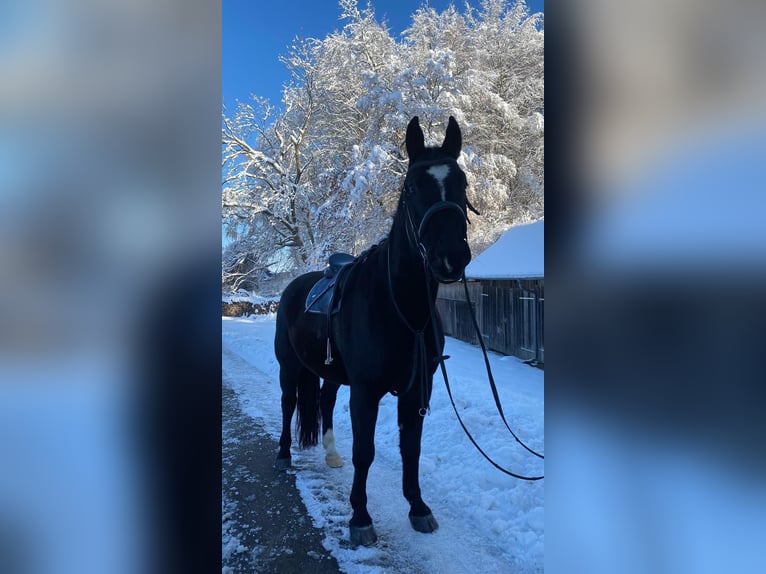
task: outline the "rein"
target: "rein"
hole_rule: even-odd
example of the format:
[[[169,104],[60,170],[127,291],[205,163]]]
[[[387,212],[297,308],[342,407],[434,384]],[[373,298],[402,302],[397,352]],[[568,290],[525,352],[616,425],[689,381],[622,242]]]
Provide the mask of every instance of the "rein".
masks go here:
[[[420,380],[425,382],[428,378],[428,365],[425,338],[425,331],[433,316],[431,309],[423,326],[419,329],[414,328],[404,315],[397,303],[394,293],[391,275],[390,254],[390,244],[385,247],[387,251],[387,272],[389,295],[398,317],[409,331],[414,335],[413,364],[412,374],[403,394],[407,393],[412,387],[419,373]],[[416,246],[423,262],[425,280],[428,285],[428,267],[426,250],[420,239],[426,224],[434,214],[444,210],[457,210],[465,218],[465,212],[457,203],[443,200],[435,203],[425,212],[417,229],[416,229],[407,203],[403,200],[403,208],[406,215],[405,228],[408,241]],[[430,412],[429,399],[427,385],[423,383],[420,390],[421,394],[420,401],[419,415],[423,417]],[[427,284],[427,294],[430,306],[430,288]],[[397,395],[402,391],[392,390],[392,394]],[[435,348],[438,349],[438,340]]]
[[[406,394],[412,387],[416,379],[416,374],[419,369],[420,380],[424,382],[421,386],[421,405],[418,411],[419,415],[423,417],[430,412],[428,393],[425,382],[428,377],[428,372],[427,357],[425,339],[425,330],[431,320],[432,315],[430,313],[421,329],[417,329],[413,328],[402,312],[398,305],[394,294],[391,276],[390,255],[390,244],[386,245],[387,259],[387,271],[389,294],[395,310],[399,318],[411,333],[415,336],[414,341],[413,364],[412,374],[406,388],[402,394]],[[392,389],[392,394],[398,395],[401,391]],[[426,274],[426,282],[429,281]]]
[[[529,452],[539,458],[544,459],[544,456],[529,447],[522,441],[518,437],[511,428],[505,417],[491,370],[486,349],[472,305],[467,287],[467,284],[464,273],[461,279],[473,324],[479,340],[483,355],[490,385],[497,409],[506,427],[518,443]]]
[[[467,428],[458,411],[451,391],[446,369],[444,356],[439,356],[439,362],[448,395],[454,411],[460,424],[466,435],[474,446],[484,458],[499,470],[506,474],[518,479],[530,481],[536,481],[544,478],[544,475],[530,477],[518,474],[508,470],[498,464],[480,447]],[[483,343],[482,348],[492,390],[496,400],[496,404],[501,413],[501,417],[505,420],[499,400],[486,353]],[[506,422],[506,425],[516,440],[525,448],[540,458],[545,458],[529,448],[515,435]],[[427,289],[429,292],[429,310],[433,316],[436,312],[435,306],[430,297],[430,288],[427,283]],[[438,335],[434,328],[434,336],[438,345]],[[465,287],[465,279],[463,275],[463,283]],[[481,335],[479,332],[479,338],[481,341]]]
[[[428,279],[428,263],[426,250],[420,239],[425,224],[435,213],[448,209],[457,209],[465,218],[465,212],[456,202],[440,201],[432,205],[425,213],[417,230],[416,229],[409,210],[405,201],[404,208],[409,226],[405,225],[408,238],[416,247],[422,258],[424,267],[427,298],[429,306],[429,316],[421,330],[416,330],[411,326],[399,308],[394,296],[390,270],[390,250],[387,245],[388,284],[390,296],[397,314],[404,324],[415,336],[415,353],[413,360],[416,364],[420,356],[421,381],[427,380],[427,366],[424,333],[429,321],[434,323],[433,329],[435,348],[439,348],[439,333],[437,333],[436,309]],[[532,454],[542,459],[545,457],[527,446],[512,430],[505,417],[488,358],[486,349],[470,299],[464,273],[461,278],[472,321],[480,343],[489,381],[496,407],[506,427],[517,442]],[[446,356],[439,356],[438,359],[449,398],[460,425],[473,445],[487,461],[499,470],[517,479],[532,481],[543,479],[544,475],[529,477],[512,472],[499,465],[480,447],[467,428],[460,415],[453,398],[445,364]],[[431,410],[428,404],[427,391],[424,384],[421,390],[421,407],[419,412],[422,417]],[[409,391],[415,379],[415,368],[413,374],[405,392]]]

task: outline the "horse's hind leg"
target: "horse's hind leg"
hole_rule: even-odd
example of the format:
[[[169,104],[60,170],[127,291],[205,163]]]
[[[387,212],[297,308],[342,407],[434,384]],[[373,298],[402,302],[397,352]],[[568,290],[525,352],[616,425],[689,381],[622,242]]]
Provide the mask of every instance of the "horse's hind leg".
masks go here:
[[[343,466],[343,460],[337,450],[335,444],[333,429],[333,411],[336,401],[339,384],[325,380],[322,386],[320,400],[321,415],[322,417],[323,445],[325,449],[325,460],[328,466],[335,468]]]
[[[279,373],[281,393],[282,427],[279,443],[279,449],[275,465],[278,470],[284,470],[291,466],[291,459],[290,448],[292,440],[291,433],[291,422],[297,403],[297,391],[298,377],[294,370],[299,361],[289,339],[287,326],[283,306],[280,306],[277,316],[274,346],[275,354],[281,367]]]
[[[293,413],[297,410],[296,431],[300,448],[316,445],[319,437],[320,401],[320,392],[319,377],[301,365],[296,357],[296,361],[280,362],[280,383],[282,391],[282,431],[279,443],[280,447],[275,467],[283,470],[291,465],[291,457],[290,453],[291,439],[290,427]]]
[[[297,402],[297,396],[298,374],[286,364],[282,364],[280,368],[280,384],[282,392],[281,400],[282,418],[282,429],[279,441],[279,450],[275,464],[275,467],[279,470],[285,470],[291,466],[291,458],[290,447],[292,442],[291,431],[291,423]]]
[[[285,317],[282,313],[284,309],[280,309],[277,316],[277,323],[275,337],[275,354],[281,367],[279,373],[281,392],[282,428],[279,443],[279,450],[275,464],[277,470],[284,470],[291,466],[291,456],[290,449],[292,441],[291,432],[291,423],[297,404],[297,395],[302,367],[289,339]]]

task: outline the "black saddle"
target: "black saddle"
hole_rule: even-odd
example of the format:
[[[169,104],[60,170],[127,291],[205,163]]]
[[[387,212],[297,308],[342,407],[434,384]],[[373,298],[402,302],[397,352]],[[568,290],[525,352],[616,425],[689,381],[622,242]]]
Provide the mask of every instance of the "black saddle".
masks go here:
[[[356,259],[352,255],[345,253],[333,253],[328,260],[328,265],[324,271],[324,276],[317,281],[308,293],[305,304],[305,312],[324,314],[334,314],[340,309],[342,301],[342,291],[335,288],[343,274]]]

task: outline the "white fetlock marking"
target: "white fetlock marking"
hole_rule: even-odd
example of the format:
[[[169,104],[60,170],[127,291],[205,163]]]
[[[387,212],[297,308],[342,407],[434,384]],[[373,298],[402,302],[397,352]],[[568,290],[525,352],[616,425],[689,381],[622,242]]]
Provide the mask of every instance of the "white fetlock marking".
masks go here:
[[[332,429],[329,429],[324,435],[322,441],[325,451],[325,456],[326,464],[334,469],[343,465],[343,461],[336,448]]]
[[[328,429],[323,436],[322,442],[327,455],[338,455],[335,445],[334,434],[332,429]]]

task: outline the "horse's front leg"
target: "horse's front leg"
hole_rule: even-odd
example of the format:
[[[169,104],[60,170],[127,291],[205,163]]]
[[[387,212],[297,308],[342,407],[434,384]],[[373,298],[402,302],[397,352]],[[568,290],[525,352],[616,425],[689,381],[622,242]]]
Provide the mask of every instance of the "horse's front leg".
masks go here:
[[[400,450],[402,459],[403,471],[402,483],[404,496],[410,504],[409,518],[412,526],[416,531],[428,533],[433,532],[438,528],[438,524],[430,509],[423,501],[419,484],[419,463],[423,422],[423,417],[419,414],[421,400],[419,391],[413,391],[404,396],[400,396],[398,403],[398,419],[400,431]]]
[[[371,518],[367,510],[367,501],[366,486],[369,468],[373,462],[375,453],[374,438],[375,428],[378,412],[378,398],[372,396],[370,392],[360,384],[356,386],[352,384],[350,402],[353,437],[353,452],[352,459],[354,467],[354,476],[350,499],[353,511],[352,517],[349,524],[351,544],[356,546],[361,545],[369,546],[377,542],[377,536],[373,527]]]
[[[343,464],[343,460],[336,448],[333,430],[333,412],[340,384],[325,380],[322,385],[320,401],[320,406],[322,418],[323,435],[322,442],[325,449],[325,460],[327,465],[333,468],[341,467]]]

